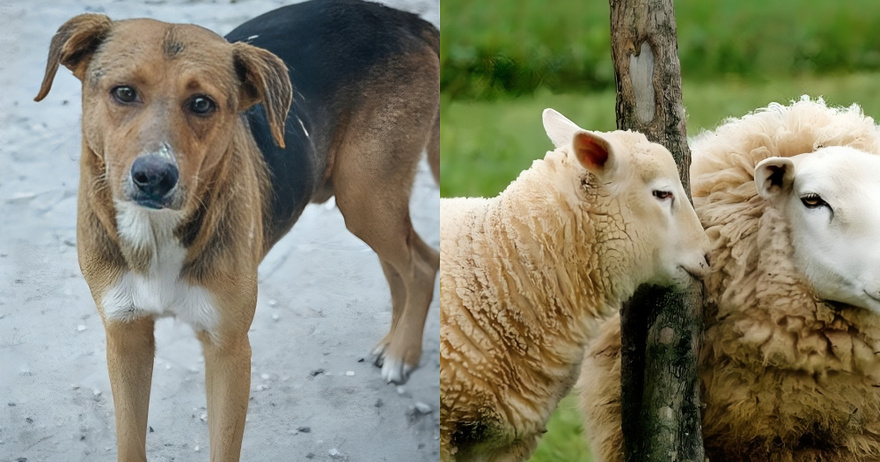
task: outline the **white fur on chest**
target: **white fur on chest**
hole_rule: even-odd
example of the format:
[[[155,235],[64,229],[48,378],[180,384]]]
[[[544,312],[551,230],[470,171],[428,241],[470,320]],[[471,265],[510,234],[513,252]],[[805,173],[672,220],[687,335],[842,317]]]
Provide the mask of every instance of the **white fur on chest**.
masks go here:
[[[144,275],[127,270],[104,295],[102,299],[104,314],[108,320],[127,321],[150,315],[155,316],[174,316],[199,331],[211,332],[217,323],[218,313],[211,293],[202,287],[190,284],[179,277],[187,251],[174,236],[174,230],[182,218],[179,213],[172,211],[150,211],[129,203],[116,203],[117,222],[120,238],[124,244],[137,249],[147,249],[151,255],[149,268]]]

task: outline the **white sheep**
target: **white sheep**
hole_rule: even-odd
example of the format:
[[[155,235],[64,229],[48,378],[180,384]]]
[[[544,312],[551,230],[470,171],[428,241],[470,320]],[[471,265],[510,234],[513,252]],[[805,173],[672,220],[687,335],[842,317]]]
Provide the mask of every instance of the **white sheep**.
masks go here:
[[[536,161],[496,198],[441,199],[441,379],[441,460],[523,460],[531,454],[553,409],[575,383],[584,346],[601,317],[613,314],[641,283],[681,284],[706,271],[708,242],[681,185],[674,160],[667,150],[634,132],[601,133],[585,131],[550,108],[543,115],[544,128],[557,149]]]
[[[710,274],[708,278],[704,344],[700,359],[704,443],[710,461],[880,461],[880,206],[880,133],[871,118],[865,117],[856,105],[844,110],[826,107],[823,101],[802,100],[786,107],[775,104],[739,119],[731,119],[713,132],[701,134],[693,143],[692,188],[696,210],[712,242]],[[602,333],[589,347],[579,385],[586,429],[597,460],[622,460],[620,426],[620,344],[618,319],[612,319],[602,326]]]

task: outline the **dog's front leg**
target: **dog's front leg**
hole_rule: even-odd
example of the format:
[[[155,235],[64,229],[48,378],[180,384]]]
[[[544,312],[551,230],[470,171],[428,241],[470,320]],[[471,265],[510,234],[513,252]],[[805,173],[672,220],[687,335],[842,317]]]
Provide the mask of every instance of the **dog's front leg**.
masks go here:
[[[207,410],[209,426],[210,446],[210,460],[214,462],[239,460],[250,390],[251,351],[246,327],[243,330],[232,335],[225,333],[221,341],[204,332],[199,335],[204,350],[206,369]]]
[[[146,461],[145,445],[152,372],[155,348],[154,335],[154,319],[148,317],[130,321],[104,321],[107,346],[107,359],[115,412],[118,455],[118,461]]]

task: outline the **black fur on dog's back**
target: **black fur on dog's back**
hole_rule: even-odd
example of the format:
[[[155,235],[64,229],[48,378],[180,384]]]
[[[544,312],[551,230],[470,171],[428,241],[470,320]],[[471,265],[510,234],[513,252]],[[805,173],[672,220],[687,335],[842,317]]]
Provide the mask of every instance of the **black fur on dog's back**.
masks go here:
[[[270,206],[267,239],[271,245],[292,226],[310,200],[321,187],[322,176],[327,165],[326,157],[337,122],[346,116],[345,109],[358,103],[368,89],[362,84],[373,69],[407,53],[423,50],[426,45],[439,56],[439,30],[414,14],[359,0],[313,0],[277,9],[246,22],[225,36],[229,42],[243,41],[270,51],[279,57],[287,64],[294,91],[294,99],[285,128],[285,148],[279,148],[273,140],[261,105],[250,110],[246,115],[253,135],[267,162],[273,194]]]

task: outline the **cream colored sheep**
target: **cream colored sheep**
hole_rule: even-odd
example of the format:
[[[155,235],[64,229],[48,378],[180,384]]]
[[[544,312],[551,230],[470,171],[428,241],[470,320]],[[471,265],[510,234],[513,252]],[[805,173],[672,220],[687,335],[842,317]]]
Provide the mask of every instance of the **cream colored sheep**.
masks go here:
[[[695,208],[712,242],[711,271],[707,281],[706,331],[700,360],[705,448],[710,461],[880,461],[880,202],[880,133],[871,118],[863,116],[857,105],[846,109],[828,108],[823,102],[804,99],[787,107],[774,105],[739,119],[731,119],[712,133],[701,134],[694,142],[691,175]],[[617,318],[609,320],[587,352],[580,384],[587,433],[599,461],[621,460],[619,325]]]
[[[679,284],[705,272],[708,242],[681,185],[674,160],[667,150],[634,132],[597,133],[583,130],[553,110],[544,111],[544,127],[557,149],[546,154],[495,199],[464,198],[441,200],[441,377],[441,460],[523,460],[530,455],[553,409],[575,382],[586,341],[601,317],[614,313],[640,283]]]

